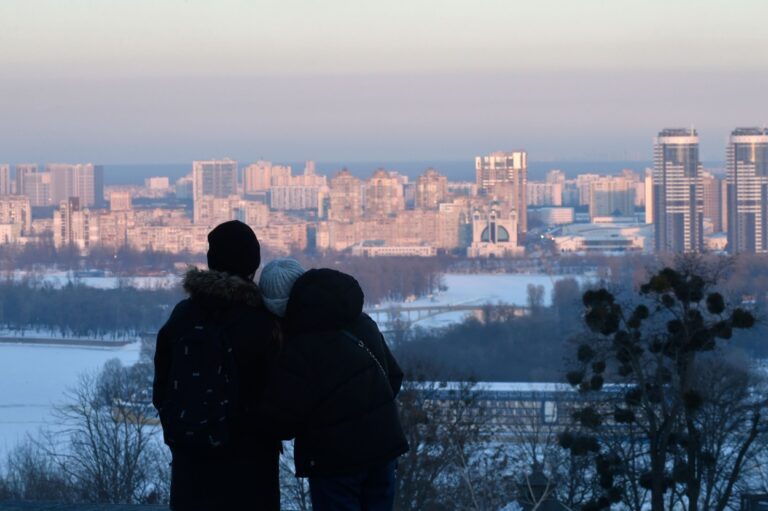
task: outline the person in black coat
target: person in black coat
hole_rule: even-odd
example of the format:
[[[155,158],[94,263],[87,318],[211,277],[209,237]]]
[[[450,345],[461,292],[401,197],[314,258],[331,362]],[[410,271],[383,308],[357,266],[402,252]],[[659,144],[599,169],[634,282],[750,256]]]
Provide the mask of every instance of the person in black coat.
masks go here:
[[[275,338],[275,319],[263,306],[260,291],[252,279],[260,261],[259,244],[253,231],[244,223],[233,221],[218,226],[209,234],[208,271],[192,269],[185,276],[183,286],[189,297],[178,304],[157,336],[153,393],[153,404],[161,413],[164,406],[170,407],[169,377],[172,371],[175,344],[199,324],[213,325],[223,328],[233,353],[237,387],[238,413],[227,444],[216,448],[204,449],[175,445],[166,438],[172,453],[171,486],[171,510],[261,509],[278,511],[280,506],[278,467],[281,444],[279,439],[256,434],[254,413],[262,396],[266,378],[271,369],[278,351],[278,344]]]
[[[400,423],[395,398],[401,387],[403,373],[388,348],[375,322],[363,312],[363,293],[357,281],[349,275],[330,269],[312,269],[293,282],[283,323],[285,336],[281,353],[264,395],[261,411],[265,423],[284,439],[295,438],[294,458],[297,477],[309,477],[313,510],[392,510],[395,488],[394,472],[397,458],[409,449]]]

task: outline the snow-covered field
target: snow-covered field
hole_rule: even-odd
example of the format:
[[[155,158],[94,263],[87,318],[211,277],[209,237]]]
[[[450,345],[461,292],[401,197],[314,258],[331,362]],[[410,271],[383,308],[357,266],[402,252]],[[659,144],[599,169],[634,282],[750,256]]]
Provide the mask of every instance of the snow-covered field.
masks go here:
[[[0,344],[0,464],[4,463],[5,455],[18,442],[24,440],[27,434],[35,435],[43,427],[52,425],[51,413],[55,405],[62,403],[65,397],[64,392],[76,383],[79,374],[86,371],[98,371],[108,359],[118,358],[125,364],[131,364],[137,361],[139,356],[139,342],[120,348],[92,348],[13,344]]]
[[[122,286],[127,286],[142,289],[169,289],[178,285],[181,279],[178,275],[170,274],[158,276],[117,277],[109,274],[87,273],[80,273],[68,271],[60,271],[48,270],[42,273],[38,272],[31,274],[19,270],[3,276],[7,278],[11,278],[18,281],[29,279],[37,282],[49,284],[57,288],[63,287],[69,283],[79,283],[91,287],[102,289],[112,289]]]

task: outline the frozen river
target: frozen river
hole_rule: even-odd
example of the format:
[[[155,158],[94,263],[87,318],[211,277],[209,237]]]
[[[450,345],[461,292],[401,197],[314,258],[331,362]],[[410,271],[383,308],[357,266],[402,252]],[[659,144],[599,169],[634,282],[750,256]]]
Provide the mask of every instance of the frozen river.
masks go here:
[[[581,283],[591,280],[590,276],[567,276],[535,274],[448,274],[443,276],[443,284],[448,289],[406,303],[384,303],[377,306],[367,306],[368,309],[385,308],[395,305],[404,307],[467,305],[503,304],[527,306],[528,285],[541,286],[544,290],[544,305],[551,304],[552,292],[555,282],[567,278],[574,278]],[[469,314],[466,312],[449,312],[417,322],[418,326],[425,328],[432,328],[446,326],[463,320]]]
[[[65,390],[77,382],[78,375],[85,371],[98,371],[108,359],[119,358],[125,365],[137,362],[139,355],[139,342],[120,348],[94,348],[12,344],[0,344],[0,464],[5,459],[5,453],[28,434],[35,435],[41,428],[51,424],[52,407],[63,402]],[[544,275],[497,274],[472,275],[453,274],[445,276],[444,280],[447,290],[403,305],[443,304],[447,305],[495,303],[526,305],[528,284],[544,286],[545,291],[545,302],[549,303],[554,282],[562,277],[552,277]],[[461,320],[465,314],[454,313],[431,318],[423,327],[440,326]],[[107,280],[96,279],[88,284],[106,287],[114,283]]]
[[[63,402],[65,398],[64,392],[75,384],[79,375],[84,372],[99,371],[107,359],[118,358],[125,364],[132,364],[139,359],[139,342],[119,348],[94,348],[12,344],[0,344],[0,464],[4,463],[6,452],[29,434],[34,435],[42,428],[51,424],[51,413],[54,406]]]

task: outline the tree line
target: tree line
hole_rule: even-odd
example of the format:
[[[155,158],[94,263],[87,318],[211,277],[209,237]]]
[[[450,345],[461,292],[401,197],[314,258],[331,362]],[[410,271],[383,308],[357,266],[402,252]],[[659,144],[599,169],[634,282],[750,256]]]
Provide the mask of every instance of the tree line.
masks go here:
[[[22,336],[28,331],[45,331],[65,337],[117,338],[137,335],[142,332],[155,332],[167,318],[173,305],[181,296],[180,290],[143,290],[128,286],[111,289],[99,289],[72,282],[58,289],[49,284],[38,285],[24,281],[5,280],[0,282],[0,326]]]

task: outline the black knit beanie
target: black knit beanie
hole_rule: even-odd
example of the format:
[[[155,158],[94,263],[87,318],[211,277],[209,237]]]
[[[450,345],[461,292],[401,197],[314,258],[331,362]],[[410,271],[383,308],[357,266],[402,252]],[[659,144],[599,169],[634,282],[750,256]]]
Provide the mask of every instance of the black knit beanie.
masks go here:
[[[221,224],[214,228],[208,235],[209,249],[207,253],[208,267],[213,270],[220,271],[247,278],[256,271],[260,264],[260,245],[256,236],[252,229],[244,223],[237,220],[233,220]]]

